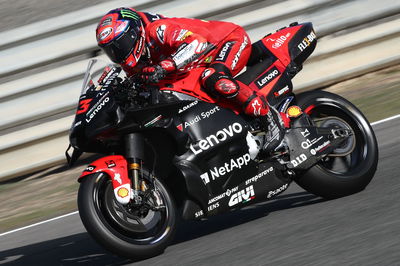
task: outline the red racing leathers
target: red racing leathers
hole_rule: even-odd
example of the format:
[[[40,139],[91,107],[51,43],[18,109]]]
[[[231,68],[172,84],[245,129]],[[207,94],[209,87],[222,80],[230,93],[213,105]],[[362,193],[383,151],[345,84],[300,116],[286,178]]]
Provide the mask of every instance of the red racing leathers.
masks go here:
[[[166,18],[162,16],[135,11],[140,15],[145,28],[145,41],[147,46],[152,67],[146,67],[141,71],[150,76],[161,69],[167,74],[174,72],[186,72],[198,67],[206,67],[200,81],[207,93],[217,100],[217,102],[229,100],[236,104],[241,106],[246,114],[255,116],[268,114],[269,108],[264,97],[258,96],[256,91],[233,79],[245,66],[251,53],[251,40],[242,27],[229,22],[215,21],[206,21],[197,19],[181,18]],[[130,67],[131,63],[128,59],[120,65],[130,75],[137,72],[137,67]],[[149,80],[154,82],[158,78]]]

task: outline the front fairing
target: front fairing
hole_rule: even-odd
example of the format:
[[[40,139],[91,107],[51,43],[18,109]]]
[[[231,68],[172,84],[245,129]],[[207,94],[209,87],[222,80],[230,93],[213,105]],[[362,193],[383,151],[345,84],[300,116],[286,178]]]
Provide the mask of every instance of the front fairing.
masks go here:
[[[104,62],[95,59],[90,61],[84,80],[81,96],[80,96],[75,118],[70,130],[70,142],[73,147],[82,151],[91,152],[102,152],[106,150],[105,144],[101,140],[106,137],[110,138],[113,134],[115,127],[123,118],[123,114],[115,100],[114,92],[111,86],[121,73],[121,69],[112,65],[108,65]]]
[[[77,109],[75,118],[70,131],[70,143],[76,149],[86,152],[104,153],[115,152],[118,147],[121,143],[121,137],[126,134],[134,132],[148,130],[154,127],[169,127],[171,120],[179,111],[179,109],[188,104],[188,101],[182,101],[173,97],[168,97],[156,87],[148,86],[144,89],[127,88],[121,84],[121,80],[125,77],[120,68],[98,60],[91,60],[89,63]],[[124,102],[129,102],[128,106],[121,103],[121,95],[125,100],[131,91],[136,91],[135,98]]]

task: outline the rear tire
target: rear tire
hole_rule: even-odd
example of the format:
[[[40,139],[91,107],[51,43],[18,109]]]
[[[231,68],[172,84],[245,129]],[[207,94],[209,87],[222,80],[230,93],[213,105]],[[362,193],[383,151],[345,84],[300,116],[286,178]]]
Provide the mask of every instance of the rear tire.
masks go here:
[[[337,95],[323,91],[313,91],[300,94],[296,97],[298,105],[309,114],[310,118],[314,121],[326,117],[332,117],[328,123],[335,123],[335,117],[338,125],[347,125],[354,133],[352,141],[355,141],[355,145],[350,154],[343,156],[331,156],[325,158],[296,179],[296,183],[309,192],[327,199],[333,199],[353,194],[362,191],[370,182],[376,172],[378,160],[378,148],[376,138],[372,128],[367,120],[361,112],[351,103],[345,99]]]
[[[165,209],[156,211],[148,210],[147,212],[135,213],[136,209],[127,207],[122,205],[116,201],[113,190],[110,177],[104,173],[99,173],[84,177],[81,183],[78,194],[78,208],[81,219],[86,229],[93,238],[106,249],[119,256],[136,260],[147,258],[161,254],[172,240],[174,236],[176,227],[176,209],[173,199],[164,184],[159,180],[155,178],[155,184],[159,192],[160,197],[165,205]],[[147,172],[143,171],[146,177]]]

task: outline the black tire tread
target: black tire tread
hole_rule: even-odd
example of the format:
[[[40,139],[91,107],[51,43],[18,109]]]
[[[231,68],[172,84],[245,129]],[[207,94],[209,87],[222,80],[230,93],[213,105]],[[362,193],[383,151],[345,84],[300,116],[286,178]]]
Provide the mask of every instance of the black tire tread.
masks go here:
[[[366,120],[369,128],[365,128],[368,137],[367,142],[369,153],[364,164],[367,166],[358,172],[346,176],[346,178],[342,178],[332,173],[326,171],[319,166],[315,165],[298,178],[295,180],[298,185],[309,192],[326,199],[333,199],[350,195],[362,191],[370,182],[376,172],[378,161],[378,148],[376,138],[372,128],[362,113],[351,103],[345,99],[335,94],[323,91],[313,91],[304,93],[297,95],[297,103],[303,110],[313,102],[317,98],[328,98],[338,102],[345,107],[350,108],[353,113],[357,112],[357,118]]]
[[[164,195],[168,201],[172,204],[172,210],[169,210],[173,220],[170,230],[165,238],[154,244],[148,245],[140,245],[128,242],[115,236],[102,222],[97,213],[92,198],[94,184],[98,174],[92,174],[94,175],[86,176],[82,181],[78,193],[78,208],[81,219],[88,233],[102,246],[113,253],[119,256],[135,260],[139,260],[155,256],[161,254],[169,244],[173,240],[176,228],[176,208],[173,199],[163,183],[159,180],[157,180],[160,190],[166,191],[167,195]],[[101,172],[107,179],[109,176]]]

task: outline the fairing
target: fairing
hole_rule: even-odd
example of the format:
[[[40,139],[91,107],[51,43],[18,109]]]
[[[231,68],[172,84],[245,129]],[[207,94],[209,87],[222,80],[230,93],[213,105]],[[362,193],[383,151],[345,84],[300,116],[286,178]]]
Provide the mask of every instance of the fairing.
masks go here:
[[[224,212],[232,208],[240,207],[249,202],[253,203],[256,199],[260,200],[264,199],[270,191],[274,191],[279,188],[287,187],[288,182],[277,177],[279,170],[271,163],[260,164],[254,160],[255,156],[251,149],[252,144],[248,138],[250,128],[248,122],[231,110],[222,108],[213,104],[198,101],[188,105],[176,120],[175,126],[189,137],[186,151],[179,156],[175,157],[174,163],[184,175],[189,194],[194,199],[184,206],[186,217],[194,217],[198,218]]]
[[[279,30],[275,33],[267,35],[262,39],[253,44],[253,51],[248,66],[247,71],[237,77],[238,80],[248,85],[252,88],[259,91],[259,93],[266,96],[270,104],[274,105],[278,104],[287,97],[292,94],[293,86],[291,80],[301,69],[303,63],[311,54],[315,48],[317,40],[311,23],[305,23],[301,24],[293,23],[290,27],[286,27]]]
[[[95,173],[106,173],[110,178],[112,182],[115,198],[122,204],[126,204],[130,201],[132,193],[131,189],[130,180],[128,176],[127,167],[127,163],[126,159],[122,156],[118,155],[113,155],[101,158],[91,163],[82,173],[78,179],[79,182],[81,179],[86,177]]]

